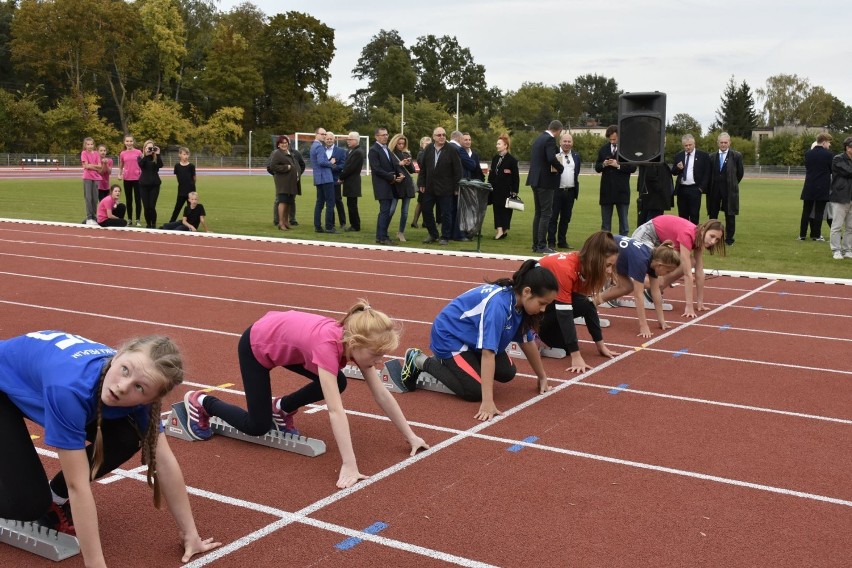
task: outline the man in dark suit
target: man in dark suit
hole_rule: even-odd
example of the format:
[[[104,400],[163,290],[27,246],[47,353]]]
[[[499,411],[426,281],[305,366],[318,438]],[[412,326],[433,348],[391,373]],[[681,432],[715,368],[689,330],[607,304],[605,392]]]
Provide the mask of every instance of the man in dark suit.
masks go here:
[[[559,148],[556,141],[563,128],[562,122],[555,120],[549,124],[547,131],[541,133],[533,143],[531,151],[529,171],[526,184],[532,188],[534,201],[534,215],[532,232],[533,244],[532,249],[534,253],[549,254],[556,251],[547,246],[547,235],[550,222],[553,212],[553,200],[555,192],[559,187],[563,166],[557,158]]]
[[[671,169],[671,175],[676,176],[675,191],[677,198],[678,215],[697,225],[699,225],[702,194],[706,193],[709,186],[711,170],[709,154],[695,148],[695,141],[693,135],[687,134],[682,137],[683,151],[675,155],[674,164]]]
[[[808,227],[810,224],[810,236],[812,240],[821,242],[825,240],[821,235],[821,225],[826,205],[829,199],[829,194],[831,179],[831,170],[833,154],[829,151],[832,139],[831,135],[827,133],[820,133],[817,138],[815,144],[805,155],[804,161],[806,170],[804,183],[800,198],[803,202],[803,209],[798,240],[805,240]]]
[[[719,150],[711,155],[711,172],[709,188],[707,194],[707,211],[710,219],[718,219],[719,211],[724,211],[726,228],[725,235],[726,245],[731,246],[735,243],[736,217],[739,212],[739,183],[743,178],[744,170],[742,154],[730,148],[730,135],[724,131],[717,138]]]
[[[343,203],[341,190],[342,186],[339,179],[347,154],[346,150],[336,144],[336,137],[333,132],[328,131],[326,135],[326,147],[330,150],[330,154],[329,158],[334,160],[334,165],[332,172],[334,181],[335,205],[340,224],[341,230],[347,231],[346,220],[346,215]]]
[[[554,192],[553,211],[548,230],[548,247],[553,248],[567,249],[571,248],[567,241],[567,231],[572,215],[574,204],[578,197],[579,187],[579,173],[581,165],[580,155],[573,148],[573,137],[569,132],[560,137],[560,151],[556,156],[564,168],[560,176],[559,188]]]
[[[637,170],[635,165],[621,164],[618,160],[618,128],[615,124],[607,128],[605,135],[608,140],[600,149],[595,164],[595,171],[601,174],[599,203],[601,207],[601,230],[611,232],[612,216],[614,206],[619,220],[619,234],[623,236],[630,236],[628,218],[630,198],[630,175]]]
[[[447,245],[452,235],[452,213],[454,196],[463,173],[459,152],[447,142],[445,129],[439,126],[435,128],[432,135],[433,143],[427,147],[424,153],[417,182],[418,189],[423,195],[422,204],[423,226],[429,231],[429,237],[422,242],[429,244],[437,241],[439,245]],[[437,203],[441,213],[441,231],[439,237],[433,209]]]
[[[360,217],[358,209],[358,200],[361,196],[361,173],[364,162],[364,153],[360,146],[360,134],[354,131],[349,133],[347,140],[348,151],[339,178],[342,185],[342,196],[346,199],[350,225],[348,230],[357,232],[361,230]]]
[[[400,183],[404,180],[404,176],[400,168],[398,159],[388,148],[388,132],[386,128],[380,127],[375,132],[376,141],[369,151],[368,156],[372,177],[374,197],[379,201],[380,207],[377,223],[376,244],[393,245],[393,241],[389,238],[388,231],[391,219],[390,209],[392,202],[396,197],[395,192],[395,185]]]

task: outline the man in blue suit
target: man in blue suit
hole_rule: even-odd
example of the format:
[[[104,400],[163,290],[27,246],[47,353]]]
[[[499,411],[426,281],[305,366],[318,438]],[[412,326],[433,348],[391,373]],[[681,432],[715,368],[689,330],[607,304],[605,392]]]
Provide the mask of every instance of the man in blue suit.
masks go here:
[[[316,232],[323,232],[336,233],[334,226],[334,177],[332,171],[334,165],[327,156],[325,144],[326,130],[320,127],[315,130],[315,141],[311,144],[310,157],[314,183],[317,189],[317,197],[314,215],[314,226]],[[324,206],[326,207],[325,222],[325,229],[321,224],[321,214]]]
[[[672,176],[677,176],[675,186],[675,194],[677,198],[678,215],[698,225],[699,223],[702,195],[706,193],[709,186],[711,171],[710,158],[709,154],[695,148],[695,141],[693,135],[687,134],[682,137],[683,151],[675,155],[671,172]]]
[[[390,209],[392,202],[396,197],[395,186],[404,180],[404,175],[401,170],[398,159],[388,148],[388,132],[386,128],[380,127],[375,132],[376,141],[368,153],[368,161],[370,165],[374,196],[379,202],[380,208],[377,222],[376,237],[376,244],[393,245],[393,241],[389,238],[388,231],[391,219]]]
[[[326,149],[326,154],[333,163],[332,174],[333,174],[335,195],[335,207],[337,211],[340,223],[341,230],[346,231],[346,215],[342,197],[342,183],[339,178],[342,171],[347,154],[346,150],[336,145],[336,138],[333,132],[327,132],[325,141]]]
[[[547,130],[539,135],[532,145],[529,170],[526,185],[531,186],[533,193],[535,210],[532,229],[533,245],[533,252],[543,254],[549,254],[556,251],[547,246],[547,234],[553,211],[553,200],[555,192],[559,187],[560,178],[564,168],[557,158],[558,149],[557,138],[563,129],[562,123],[555,119],[549,125]]]

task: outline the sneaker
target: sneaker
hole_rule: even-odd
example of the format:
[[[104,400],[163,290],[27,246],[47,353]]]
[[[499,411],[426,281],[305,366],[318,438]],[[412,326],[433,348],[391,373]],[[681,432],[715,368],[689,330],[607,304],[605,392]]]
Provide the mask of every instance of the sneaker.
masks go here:
[[[397,240],[400,242],[406,242],[406,239],[403,232],[398,232],[397,235]]]
[[[843,253],[842,253],[839,251],[835,251],[833,254],[833,259],[836,260],[842,260],[843,258]]]
[[[416,390],[416,382],[421,371],[415,364],[417,357],[421,355],[422,351],[417,348],[408,348],[405,353],[403,366],[401,374],[401,381],[404,387],[411,391]]]
[[[272,408],[273,428],[284,434],[291,434],[297,436],[300,434],[299,430],[295,427],[293,417],[298,411],[289,412],[289,413],[282,410],[277,406],[280,398],[274,398],[272,402]]]
[[[805,241],[806,239],[806,237],[802,236],[798,236],[796,240],[801,241]]]
[[[622,307],[621,301],[617,299],[613,299],[603,303],[603,305],[613,308],[618,308]]]
[[[541,247],[543,248],[539,248],[536,250],[536,254],[543,254],[547,255],[549,254],[553,254],[557,251],[549,247]]]
[[[844,253],[843,257],[847,259],[852,259],[852,251],[848,251]]]
[[[87,219],[86,224],[87,225],[93,226],[97,226],[98,224],[96,220],[94,219]]]
[[[543,357],[561,359],[567,357],[567,350],[560,348],[553,348],[547,347],[540,350],[540,355]]]
[[[438,244],[441,246],[445,246],[448,245],[448,240],[443,238],[442,238],[438,240]]]
[[[212,437],[213,433],[210,424],[210,416],[199,401],[199,397],[203,394],[201,391],[190,391],[185,394],[184,401],[184,405],[187,416],[188,434],[197,440],[207,440]]]
[[[137,227],[141,227],[140,220],[137,219],[135,222],[135,226]]]
[[[76,533],[71,512],[70,501],[66,501],[65,505],[59,505],[52,501],[50,507],[46,513],[35,522],[38,524],[49,529],[64,533],[69,535],[76,536]]]
[[[823,237],[821,236],[817,238],[812,238],[813,241],[818,242],[824,242],[827,240]]]

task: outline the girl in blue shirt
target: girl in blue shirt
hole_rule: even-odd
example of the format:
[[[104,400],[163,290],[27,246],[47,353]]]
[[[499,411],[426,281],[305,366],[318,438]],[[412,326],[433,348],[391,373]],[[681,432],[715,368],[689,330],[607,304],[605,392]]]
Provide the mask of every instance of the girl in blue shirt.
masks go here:
[[[500,413],[494,402],[493,389],[494,381],[505,383],[513,379],[517,370],[506,351],[510,342],[517,341],[538,378],[538,392],[543,393],[550,389],[533,334],[547,305],[554,301],[558,288],[557,280],[551,272],[532,259],[524,262],[513,276],[480,286],[464,293],[455,299],[438,314],[432,327],[430,347],[435,356],[429,358],[416,348],[409,348],[406,352],[402,375],[403,384],[410,390],[414,389],[420,370],[429,373],[466,401],[482,401],[476,419],[485,421]]]
[[[647,279],[661,331],[667,329],[662,304],[662,294],[657,278],[668,275],[680,266],[680,254],[675,250],[673,241],[667,240],[655,248],[643,242],[619,235],[614,237],[620,250],[615,267],[617,276],[615,285],[602,292],[600,299],[601,303],[633,293],[639,324],[639,336],[645,338],[652,337],[645,313],[645,284]]]
[[[99,536],[97,515],[90,482],[117,468],[141,449],[142,463],[148,465],[147,479],[154,492],[154,505],[159,507],[162,493],[181,531],[184,549],[183,562],[221,544],[198,536],[181,471],[163,433],[160,418],[161,398],[183,380],[182,358],[175,345],[168,338],[156,335],[135,339],[116,351],[100,343],[60,331],[39,331],[0,342],[0,453],[4,458],[0,463],[0,517],[26,521],[37,520],[50,528],[77,535],[86,566],[106,566]],[[57,449],[62,471],[49,483],[27,428],[24,417],[44,427],[44,443]]]

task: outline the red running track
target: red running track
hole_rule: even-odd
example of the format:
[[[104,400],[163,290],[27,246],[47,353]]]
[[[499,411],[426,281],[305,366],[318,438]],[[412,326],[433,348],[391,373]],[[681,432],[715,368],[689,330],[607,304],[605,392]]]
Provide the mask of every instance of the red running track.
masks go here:
[[[264,566],[283,562],[291,566],[848,566],[852,540],[852,469],[848,466],[852,419],[852,368],[849,361],[852,286],[721,277],[708,280],[705,296],[712,309],[694,320],[683,320],[681,288],[667,291],[672,329],[649,340],[638,339],[633,309],[601,310],[612,322],[604,338],[621,356],[609,362],[598,356],[581,327],[583,355],[596,368],[581,376],[568,376],[565,360],[544,360],[555,390],[537,397],[529,366],[519,361],[520,377],[496,390],[502,418],[485,424],[473,420],[478,405],[428,391],[395,396],[415,429],[433,448],[409,459],[406,444],[380,413],[362,381],[351,381],[344,395],[360,470],[372,476],[347,491],[335,490],[339,457],[323,407],[304,410],[297,418],[301,430],[328,443],[328,453],[313,459],[219,437],[205,443],[169,442],[182,464],[200,533],[222,540],[227,546],[192,561],[189,566]],[[167,333],[182,345],[189,383],[169,395],[167,402],[179,401],[186,389],[232,383],[220,396],[243,403],[235,352],[238,334],[268,310],[295,308],[336,316],[361,296],[402,322],[403,346],[427,346],[431,319],[453,296],[484,281],[513,273],[519,260],[299,244],[282,240],[243,239],[66,226],[0,222],[0,338],[45,328],[63,328],[111,344],[152,331]],[[106,559],[113,566],[180,566],[175,524],[165,510],[156,511],[135,459],[105,483],[94,483]],[[0,565],[53,566],[8,546],[0,546]],[[272,389],[283,394],[301,384],[301,379],[276,369]],[[57,470],[58,460],[36,439],[49,473]],[[80,556],[62,566],[83,566]],[[361,532],[384,522],[374,535]]]

